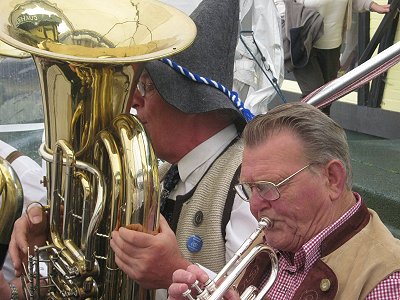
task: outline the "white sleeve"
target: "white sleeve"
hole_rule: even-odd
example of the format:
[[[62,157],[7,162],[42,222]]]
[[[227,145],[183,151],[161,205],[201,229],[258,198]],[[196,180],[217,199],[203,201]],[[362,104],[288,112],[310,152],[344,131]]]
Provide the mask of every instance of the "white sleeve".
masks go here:
[[[228,261],[232,258],[235,253],[247,238],[256,230],[258,223],[254,216],[250,213],[250,206],[248,202],[243,201],[240,197],[236,195],[235,197],[230,220],[226,227],[226,261]]]
[[[226,261],[227,262],[233,257],[235,253],[247,238],[257,229],[258,222],[251,213],[249,203],[244,201],[238,196],[236,194],[234,201],[231,213],[231,217],[226,227],[226,241],[225,245],[226,251],[225,253]],[[202,266],[198,264],[208,275],[212,280],[217,274]]]
[[[43,172],[40,166],[34,161],[28,157],[23,156],[14,161],[12,165],[18,175],[22,186],[24,198],[24,212],[27,205],[33,202],[40,202],[45,205],[47,201],[47,196],[46,189],[41,182],[43,179]]]

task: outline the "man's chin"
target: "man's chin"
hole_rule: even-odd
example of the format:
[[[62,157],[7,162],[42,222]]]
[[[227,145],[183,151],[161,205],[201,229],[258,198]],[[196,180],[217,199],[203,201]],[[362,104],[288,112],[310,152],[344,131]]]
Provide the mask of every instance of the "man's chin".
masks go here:
[[[263,239],[264,243],[269,245],[274,248],[275,248],[280,245],[280,243],[282,240],[283,234],[278,232],[278,229],[274,228],[273,229],[264,231],[264,237]]]

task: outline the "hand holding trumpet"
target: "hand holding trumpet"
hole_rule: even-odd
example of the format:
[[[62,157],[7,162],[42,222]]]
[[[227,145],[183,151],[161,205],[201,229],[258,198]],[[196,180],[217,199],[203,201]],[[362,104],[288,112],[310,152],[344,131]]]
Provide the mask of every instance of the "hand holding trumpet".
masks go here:
[[[169,300],[185,299],[194,300],[218,300],[223,298],[232,300],[241,299],[250,299],[261,300],[271,287],[277,277],[278,267],[278,259],[274,249],[263,243],[255,244],[263,234],[264,230],[273,226],[272,221],[266,217],[262,217],[259,221],[257,229],[248,237],[240,247],[232,258],[222,269],[212,281],[205,272],[197,265],[191,265],[184,269],[175,271],[172,278],[173,282],[169,289]],[[271,269],[269,279],[260,290],[256,286],[248,285],[240,296],[236,290],[235,283],[246,271],[246,268],[250,266],[260,254],[266,254],[269,258]]]
[[[206,289],[207,285],[210,281],[209,277],[205,271],[201,269],[198,265],[194,264],[188,266],[186,270],[181,269],[174,272],[173,277],[173,282],[168,291],[169,296],[168,299],[171,300],[181,300],[194,299],[191,295],[196,293],[200,293]],[[229,288],[224,295],[224,299],[229,300],[233,300],[240,299],[240,296],[234,288]]]

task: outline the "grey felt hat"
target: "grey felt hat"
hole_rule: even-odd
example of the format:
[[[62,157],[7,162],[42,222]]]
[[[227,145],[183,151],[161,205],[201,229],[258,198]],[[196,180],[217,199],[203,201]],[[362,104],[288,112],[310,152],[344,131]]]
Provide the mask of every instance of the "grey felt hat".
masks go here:
[[[193,44],[188,49],[170,58],[176,63],[192,72],[219,82],[227,88],[232,90],[233,78],[234,56],[238,37],[239,17],[239,0],[203,0],[190,16],[197,26],[197,35]],[[214,87],[192,81],[176,71],[168,65],[160,61],[151,61],[146,64],[146,68],[156,87],[161,96],[169,103],[185,113],[200,113],[223,109],[235,111],[238,115],[237,124],[240,129],[246,122],[244,117],[229,98],[221,91]]]

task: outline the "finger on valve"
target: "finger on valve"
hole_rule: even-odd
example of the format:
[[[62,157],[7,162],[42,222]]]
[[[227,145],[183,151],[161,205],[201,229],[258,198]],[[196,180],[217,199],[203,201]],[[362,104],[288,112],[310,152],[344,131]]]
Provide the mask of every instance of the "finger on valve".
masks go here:
[[[15,271],[16,276],[20,276],[22,273],[22,262],[27,259],[28,252],[28,248],[37,245],[39,246],[44,244],[46,240],[47,230],[47,226],[46,209],[41,205],[36,205],[32,204],[27,207],[27,211],[15,222],[14,227],[9,246],[9,251]]]

